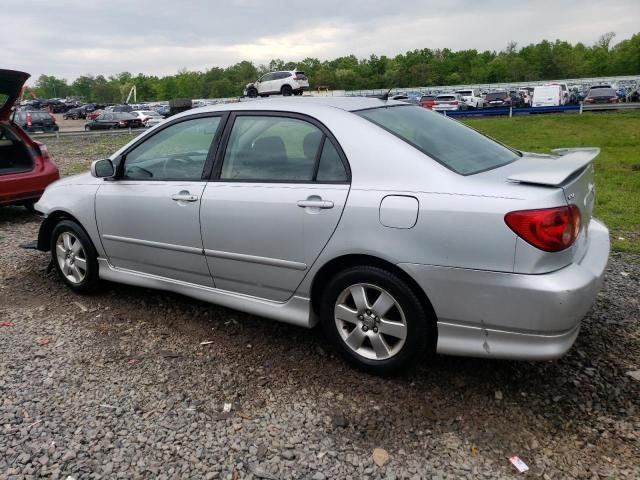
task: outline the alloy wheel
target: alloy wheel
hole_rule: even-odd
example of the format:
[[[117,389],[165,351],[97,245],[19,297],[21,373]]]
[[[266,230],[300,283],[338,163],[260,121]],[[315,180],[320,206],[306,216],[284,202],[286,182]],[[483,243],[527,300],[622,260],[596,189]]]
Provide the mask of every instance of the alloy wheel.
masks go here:
[[[405,315],[398,301],[388,292],[382,288],[371,284],[359,283],[350,286],[343,290],[336,300],[334,311],[334,318],[339,335],[346,345],[357,354],[369,360],[386,360],[398,354],[404,345],[407,338],[407,325]]]
[[[60,270],[67,280],[75,284],[79,284],[83,282],[87,274],[87,258],[85,250],[80,240],[72,232],[64,231],[58,237],[56,243],[56,256]]]

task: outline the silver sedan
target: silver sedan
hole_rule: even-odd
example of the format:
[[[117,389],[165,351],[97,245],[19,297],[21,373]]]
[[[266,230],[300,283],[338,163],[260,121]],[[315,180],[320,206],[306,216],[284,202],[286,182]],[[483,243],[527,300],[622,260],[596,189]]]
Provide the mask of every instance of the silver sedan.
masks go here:
[[[336,349],[355,365],[381,375],[416,361],[425,361],[429,352],[482,357],[535,360],[554,359],[565,353],[572,345],[601,284],[609,253],[609,231],[593,218],[595,149],[559,149],[549,155],[529,154],[506,147],[449,118],[416,106],[370,98],[299,98],[264,100],[206,107],[179,114],[139,136],[110,157],[93,163],[90,171],[52,183],[35,207],[44,215],[38,241],[39,249],[50,252],[61,279],[74,291],[92,291],[101,279],[166,290],[307,328],[320,323]]]

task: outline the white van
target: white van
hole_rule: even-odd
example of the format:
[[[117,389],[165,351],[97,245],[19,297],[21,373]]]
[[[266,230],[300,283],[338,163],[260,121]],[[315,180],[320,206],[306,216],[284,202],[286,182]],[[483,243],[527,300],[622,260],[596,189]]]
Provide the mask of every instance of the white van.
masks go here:
[[[532,107],[559,106],[563,104],[563,93],[560,85],[547,85],[535,87],[533,94]]]

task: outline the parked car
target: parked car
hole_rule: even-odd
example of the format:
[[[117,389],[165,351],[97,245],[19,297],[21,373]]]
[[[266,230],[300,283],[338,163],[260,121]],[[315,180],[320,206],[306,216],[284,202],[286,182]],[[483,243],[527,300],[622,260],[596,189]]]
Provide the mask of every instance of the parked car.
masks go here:
[[[296,71],[284,71],[270,72],[264,75],[257,81],[246,85],[244,95],[253,98],[259,96],[265,97],[274,94],[281,94],[285,96],[296,95],[302,95],[303,91],[309,89],[309,82],[304,72],[295,70]]]
[[[76,120],[79,119],[85,119],[87,115],[86,109],[83,107],[78,107],[69,110],[63,114],[63,119],[67,120],[68,119]]]
[[[33,140],[15,123],[10,119],[12,107],[19,96],[23,85],[29,77],[29,73],[9,70],[0,70],[0,206],[19,204],[31,209],[48,185],[59,179],[59,173],[56,166],[50,158],[44,144]]]
[[[563,95],[561,87],[557,85],[552,85],[538,86],[534,88],[533,101],[532,107],[536,107],[559,106],[563,105]]]
[[[518,92],[522,100],[522,105],[520,106],[527,107],[531,107],[532,103],[532,97],[534,89],[533,87],[527,87],[523,88],[519,88]]]
[[[506,91],[499,91],[495,92],[491,92],[486,94],[485,99],[485,108],[507,108],[512,106],[512,98],[510,93]]]
[[[358,97],[320,97],[218,105],[181,113],[135,139],[108,158],[95,161],[87,173],[63,179],[47,191],[35,207],[45,216],[37,240],[38,249],[49,252],[61,280],[76,292],[90,292],[101,279],[171,291],[300,326],[311,327],[320,322],[335,348],[354,364],[373,373],[385,374],[418,360],[425,361],[424,352],[513,359],[542,360],[560,357],[570,348],[603,280],[609,253],[608,229],[591,217],[594,200],[592,162],[599,149],[561,149],[550,155],[530,154],[510,149],[450,118],[401,102]]]
[[[170,107],[167,105],[161,105],[154,109],[159,114],[164,118],[167,118],[170,114]]]
[[[138,118],[130,113],[122,112],[104,112],[97,117],[96,119],[89,122],[84,127],[86,131],[92,130],[105,129],[132,128],[140,128],[144,127],[142,121]]]
[[[47,111],[15,111],[12,117],[13,122],[22,128],[25,132],[34,133],[54,132],[59,130],[55,117]]]
[[[590,88],[583,102],[589,104],[615,103],[619,103],[619,98],[616,92],[613,88],[608,87],[604,88]]]
[[[461,94],[453,93],[451,94],[441,94],[436,96],[432,110],[440,112],[446,111],[450,111],[467,110],[468,106],[465,101]]]
[[[124,112],[129,113],[133,111],[133,110],[132,106],[128,105],[115,105],[110,108],[111,113],[112,112]]]
[[[423,95],[420,100],[420,106],[421,106],[428,109],[432,109],[435,103],[435,100],[437,96],[436,94],[429,94],[427,95]]]
[[[484,108],[485,100],[481,96],[480,91],[476,89],[465,89],[463,90],[458,90],[456,93],[460,94],[463,98],[467,105],[471,108],[477,109]]]
[[[160,123],[164,120],[163,116],[157,112],[153,110],[134,110],[130,114],[141,120],[145,127],[149,127],[154,126]]]

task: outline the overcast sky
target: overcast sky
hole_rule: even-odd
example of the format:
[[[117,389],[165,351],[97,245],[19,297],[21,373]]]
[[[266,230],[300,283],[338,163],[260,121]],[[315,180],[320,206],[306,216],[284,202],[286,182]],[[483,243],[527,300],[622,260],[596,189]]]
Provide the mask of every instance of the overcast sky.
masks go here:
[[[352,53],[363,59],[373,53],[390,56],[419,48],[501,50],[513,39],[520,47],[546,39],[593,44],[603,32],[616,32],[615,43],[640,31],[640,0],[392,0],[320,0],[316,1],[274,0],[111,0],[107,1],[67,0],[25,0],[2,8],[3,43],[1,68],[23,70],[32,74],[32,81],[43,73],[73,80],[81,74],[108,75],[124,71],[160,75],[174,74],[180,69],[205,70],[214,66],[224,67],[246,59],[261,65],[273,58],[296,61],[310,56],[325,60]]]

